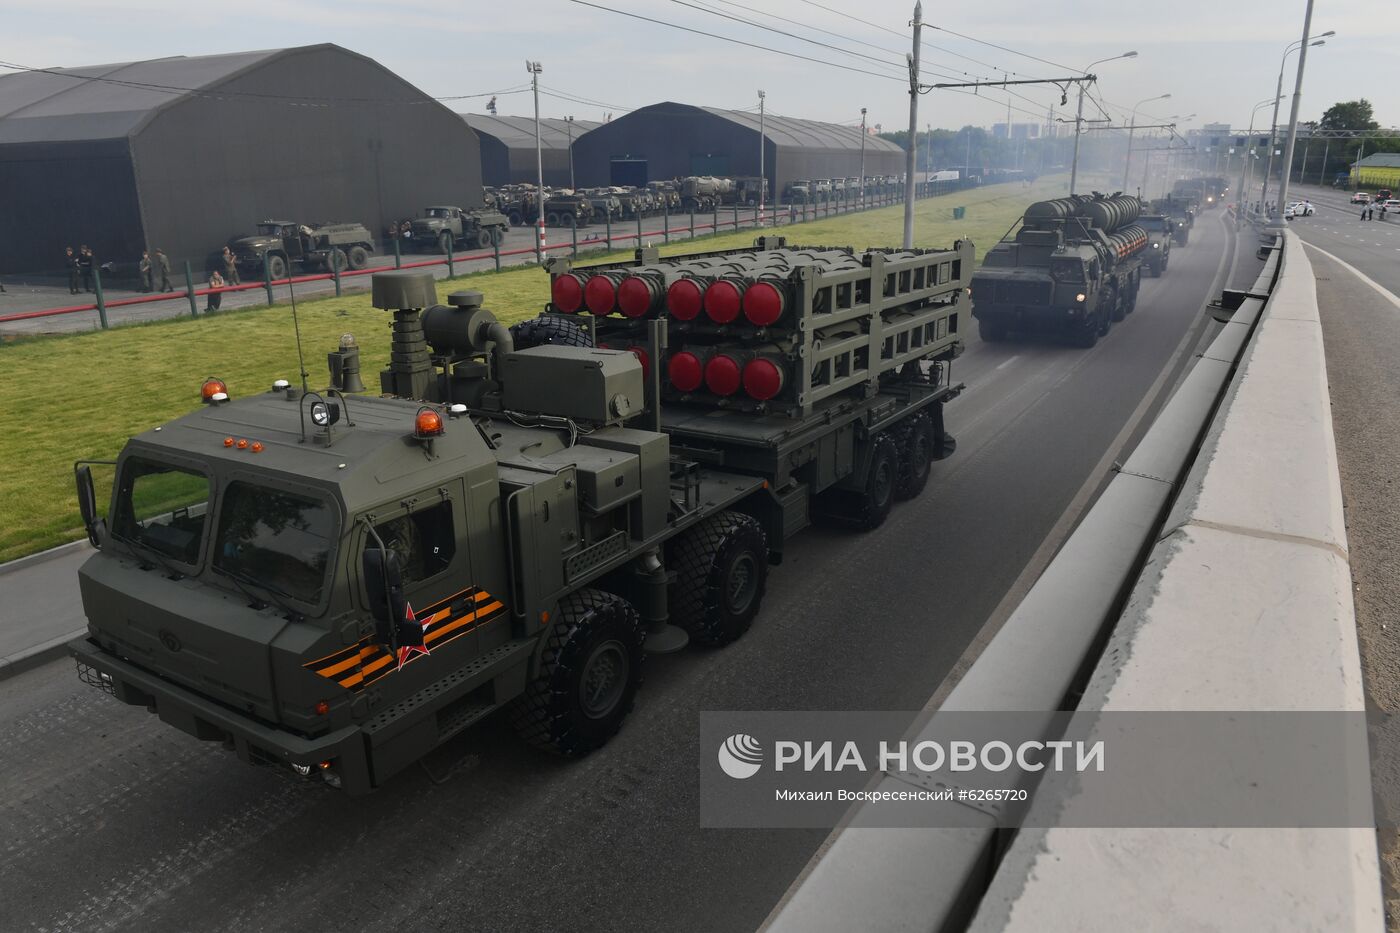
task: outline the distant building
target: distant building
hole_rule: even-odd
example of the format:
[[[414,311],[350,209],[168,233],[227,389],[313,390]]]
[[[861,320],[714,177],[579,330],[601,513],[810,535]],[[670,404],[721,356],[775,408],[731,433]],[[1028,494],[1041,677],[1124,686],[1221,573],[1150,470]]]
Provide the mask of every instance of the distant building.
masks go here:
[[[160,246],[177,264],[189,259],[198,272],[232,235],[251,232],[257,221],[274,217],[306,222],[360,222],[378,235],[389,221],[436,202],[474,206],[482,202],[479,151],[475,134],[456,114],[369,58],[331,44],[16,73],[0,77],[0,262],[0,272],[57,269],[65,245],[91,244],[100,261],[135,262],[146,248]]]
[[[1011,125],[1011,140],[1032,140],[1040,138],[1045,127],[1038,123],[1013,123]],[[994,138],[1007,139],[1007,123],[993,123],[992,134]]]
[[[758,176],[760,113],[662,102],[622,115],[576,139],[573,147],[576,177],[580,185],[643,185],[650,181],[693,175]],[[862,134],[859,127],[784,117],[770,112],[764,118],[763,158],[764,174],[780,193],[793,180],[856,177],[861,173]],[[904,173],[905,152],[900,146],[875,136],[864,138],[865,175],[891,175]]]
[[[1351,167],[1351,182],[1353,187],[1389,188],[1393,191],[1400,189],[1400,153],[1377,153],[1361,159]]]
[[[511,183],[536,183],[538,174],[535,122],[534,117],[501,116],[486,114],[462,114],[463,118],[479,137],[483,182],[488,185],[499,186]],[[587,132],[603,124],[595,121],[577,120],[570,122],[557,118],[541,118],[540,123],[540,153],[542,157],[545,186],[565,187],[570,184],[569,161],[569,145]]]

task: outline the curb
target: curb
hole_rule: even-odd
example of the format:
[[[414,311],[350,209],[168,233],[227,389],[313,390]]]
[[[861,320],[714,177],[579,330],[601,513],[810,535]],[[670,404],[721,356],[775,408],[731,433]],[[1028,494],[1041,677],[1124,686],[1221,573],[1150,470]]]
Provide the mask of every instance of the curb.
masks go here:
[[[92,549],[90,543],[85,539],[81,539],[34,554],[28,555],[0,564],[0,576],[2,576],[67,555],[85,548]]]
[[[87,629],[80,629],[63,635],[5,657],[0,658],[0,682],[67,654],[67,643],[86,634]]]

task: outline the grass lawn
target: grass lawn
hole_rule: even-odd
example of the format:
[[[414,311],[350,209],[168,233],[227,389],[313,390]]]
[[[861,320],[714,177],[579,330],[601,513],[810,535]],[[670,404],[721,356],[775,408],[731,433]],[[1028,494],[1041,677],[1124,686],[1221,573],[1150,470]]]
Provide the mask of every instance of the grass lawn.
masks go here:
[[[70,467],[76,459],[114,459],[128,437],[195,408],[202,380],[212,374],[224,379],[234,397],[264,391],[277,377],[297,382],[297,357],[289,306],[241,310],[194,319],[179,318],[83,334],[29,338],[0,344],[0,539],[0,563],[82,537]],[[1041,180],[1029,190],[1019,185],[994,186],[919,202],[916,215],[915,246],[945,247],[957,239],[973,239],[979,255],[1010,227],[1029,201],[1063,194],[1068,187],[1062,175]],[[302,342],[313,387],[326,383],[325,354],[336,347],[340,334],[352,331],[362,348],[362,370],[367,386],[376,387],[378,370],[388,361],[390,315],[371,307],[368,294],[303,301],[298,304]],[[795,244],[857,247],[896,246],[902,241],[902,205],[784,227],[781,232]],[[536,266],[463,276],[438,283],[439,295],[467,286],[484,291],[488,308],[507,323],[535,316],[548,299],[548,277]],[[662,247],[664,255],[752,245],[755,231],[742,231]],[[967,206],[966,220],[952,221],[951,207]]]

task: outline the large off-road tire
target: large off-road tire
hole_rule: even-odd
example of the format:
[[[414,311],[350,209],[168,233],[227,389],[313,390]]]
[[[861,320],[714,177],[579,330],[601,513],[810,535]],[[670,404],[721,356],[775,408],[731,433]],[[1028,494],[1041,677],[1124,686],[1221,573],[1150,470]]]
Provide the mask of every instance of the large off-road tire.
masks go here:
[[[1102,334],[1106,335],[1112,323],[1119,322],[1125,318],[1128,312],[1128,306],[1131,299],[1131,280],[1124,289],[1114,291],[1114,302],[1110,313],[1103,318],[1105,325],[1102,329]]]
[[[476,238],[476,246],[481,249],[486,249],[491,247],[492,243],[492,238],[490,230],[486,228],[479,228]]]
[[[360,270],[367,267],[369,259],[369,253],[363,246],[355,245],[350,248],[346,254],[349,267],[352,270]]]
[[[724,511],[703,521],[680,536],[669,549],[668,567],[677,574],[669,595],[670,620],[685,629],[696,643],[716,647],[729,644],[745,633],[759,610],[765,590],[768,556],[766,536],[759,522],[751,516],[737,511]]]
[[[898,453],[898,466],[895,487],[895,499],[908,500],[918,496],[926,486],[931,470],[937,444],[932,421],[925,412],[921,412],[917,415],[906,419],[891,431]]]
[[[829,489],[817,496],[814,505],[815,515],[826,523],[856,531],[869,531],[884,523],[893,506],[898,469],[898,455],[895,443],[888,435],[882,433],[871,440],[870,459],[864,485],[860,490]]]
[[[490,233],[493,244],[498,246],[502,244],[505,238],[506,232],[504,228],[499,226],[490,228]]]
[[[541,316],[518,323],[509,327],[516,351],[547,344],[575,347],[591,347],[592,343],[588,331],[581,325],[573,321],[556,316]]]
[[[1088,316],[1073,335],[1073,341],[1076,346],[1086,349],[1090,349],[1097,345],[1101,329],[1097,312]]]
[[[979,318],[978,323],[979,338],[986,343],[993,343],[1003,341],[1006,337],[1006,328],[1003,323]]]
[[[511,226],[522,226],[524,222],[524,218],[521,212],[512,210],[508,215],[508,221]]]
[[[343,271],[348,267],[348,258],[344,250],[337,247],[330,250],[326,255],[324,261],[324,266],[328,272]]]
[[[287,278],[288,266],[285,258],[279,255],[270,255],[267,260],[267,267],[270,278],[275,281]]]
[[[569,595],[560,602],[558,614],[550,626],[523,695],[511,707],[512,724],[523,739],[533,745],[569,757],[580,757],[604,745],[618,730],[632,708],[643,676],[645,629],[636,610],[620,596],[587,587]]]
[[[557,227],[560,222],[558,213],[550,212],[545,215],[545,225],[548,227]]]
[[[438,235],[437,242],[438,252],[446,256],[452,250],[453,240],[451,233],[444,231]]]

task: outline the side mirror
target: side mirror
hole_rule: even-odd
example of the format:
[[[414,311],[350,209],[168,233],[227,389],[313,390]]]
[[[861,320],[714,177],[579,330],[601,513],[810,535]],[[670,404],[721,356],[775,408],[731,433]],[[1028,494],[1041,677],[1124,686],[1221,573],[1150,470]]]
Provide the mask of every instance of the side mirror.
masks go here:
[[[402,571],[396,553],[378,548],[367,548],[363,555],[363,576],[372,612],[383,644],[391,643],[388,635],[399,621],[405,618],[407,607],[403,589]]]
[[[98,514],[95,487],[90,467],[85,464],[75,465],[75,482],[80,514],[90,542],[94,547],[101,547],[101,539],[105,534],[105,522]]]

